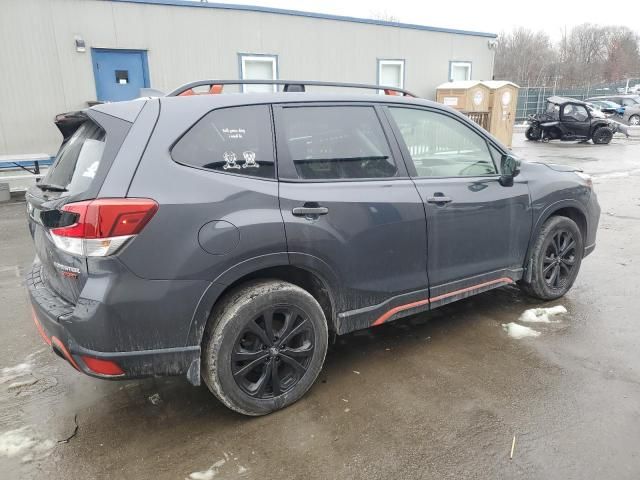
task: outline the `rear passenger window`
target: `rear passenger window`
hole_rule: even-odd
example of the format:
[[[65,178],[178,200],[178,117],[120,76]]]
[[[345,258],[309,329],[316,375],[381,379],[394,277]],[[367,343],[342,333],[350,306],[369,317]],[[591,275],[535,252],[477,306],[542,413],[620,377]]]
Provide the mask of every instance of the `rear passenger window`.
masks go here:
[[[225,108],[212,111],[199,120],[172,148],[171,154],[174,161],[186,165],[209,170],[265,178],[275,178],[275,170],[270,111],[266,105]]]
[[[326,107],[290,107],[282,109],[279,126],[283,131],[284,143],[299,179],[358,179],[394,177],[398,171],[388,146],[387,141],[374,108],[365,106],[328,106]]]

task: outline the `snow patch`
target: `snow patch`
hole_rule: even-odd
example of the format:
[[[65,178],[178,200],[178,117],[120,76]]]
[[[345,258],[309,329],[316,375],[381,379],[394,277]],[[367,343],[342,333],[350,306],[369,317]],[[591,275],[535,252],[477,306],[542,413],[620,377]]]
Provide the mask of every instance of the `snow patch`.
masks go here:
[[[216,474],[218,472],[211,469],[206,469],[208,470],[198,472],[194,472],[189,475],[188,480],[212,480]]]
[[[511,322],[507,324],[502,324],[503,329],[506,331],[509,336],[515,339],[521,339],[527,337],[537,337],[541,335],[541,333],[528,327],[520,325],[514,322]]]
[[[32,379],[24,381],[19,382],[15,382],[9,385],[7,389],[9,391],[22,389],[23,387],[27,387],[33,385],[38,382],[38,379],[34,378],[32,378]]]
[[[37,459],[43,458],[49,455],[56,444],[55,440],[39,438],[30,427],[26,426],[19,429],[7,431],[0,435],[0,456],[11,457],[22,455],[22,462],[28,462]]]
[[[559,305],[554,307],[546,308],[539,308],[529,309],[524,312],[519,319],[521,322],[534,323],[548,323],[559,322],[559,320],[555,320],[552,318],[558,315],[567,313],[567,309],[563,306]]]
[[[217,475],[219,468],[223,466],[227,462],[224,458],[212,464],[207,470],[196,472],[191,473],[186,480],[211,480]],[[225,457],[228,455],[225,452]]]
[[[32,367],[30,363],[21,363],[12,367],[5,367],[0,370],[0,384],[3,384],[12,381],[28,374],[31,372]]]

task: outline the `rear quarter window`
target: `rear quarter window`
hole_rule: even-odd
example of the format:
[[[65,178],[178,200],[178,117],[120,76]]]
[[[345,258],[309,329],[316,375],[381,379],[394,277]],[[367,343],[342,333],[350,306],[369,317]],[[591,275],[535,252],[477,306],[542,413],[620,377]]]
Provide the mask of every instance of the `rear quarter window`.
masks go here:
[[[257,105],[217,109],[207,114],[190,128],[176,143],[171,150],[172,160],[184,165],[224,173],[236,174],[269,179],[275,178],[275,164],[270,111],[267,105]]]

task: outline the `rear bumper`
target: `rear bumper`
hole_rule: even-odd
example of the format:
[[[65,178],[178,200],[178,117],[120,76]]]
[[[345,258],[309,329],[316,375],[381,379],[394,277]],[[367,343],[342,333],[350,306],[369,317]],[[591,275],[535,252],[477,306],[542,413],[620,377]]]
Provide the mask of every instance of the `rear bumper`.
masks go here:
[[[78,371],[97,378],[110,379],[128,379],[152,376],[169,376],[186,374],[190,382],[195,385],[200,385],[200,347],[194,346],[133,351],[104,352],[86,348],[78,343],[64,324],[66,318],[72,317],[75,307],[64,300],[49,289],[41,279],[41,265],[36,262],[27,276],[26,281],[32,308],[32,316],[37,329],[43,339],[57,355],[63,358]],[[117,374],[103,374],[93,370],[88,366],[85,357],[111,363],[114,362],[125,373]]]

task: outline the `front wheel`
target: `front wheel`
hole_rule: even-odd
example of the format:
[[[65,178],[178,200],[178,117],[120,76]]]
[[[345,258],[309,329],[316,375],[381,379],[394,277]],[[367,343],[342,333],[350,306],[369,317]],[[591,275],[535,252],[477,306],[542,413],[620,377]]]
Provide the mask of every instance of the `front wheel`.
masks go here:
[[[542,133],[541,129],[533,126],[529,126],[525,132],[525,135],[527,139],[531,141],[535,141],[540,139],[542,135]]]
[[[636,126],[640,125],[640,116],[638,115],[631,115],[629,119],[629,124],[635,126]]]
[[[533,246],[531,259],[529,263],[531,278],[529,282],[521,281],[521,287],[526,293],[541,300],[552,300],[563,296],[572,286],[577,276],[584,253],[583,240],[580,229],[572,219],[562,216],[553,216],[544,223]]]
[[[203,379],[213,394],[228,407],[240,413],[253,416],[264,415],[292,404],[303,396],[315,381],[323,365],[328,343],[327,323],[322,309],[314,297],[300,287],[278,280],[261,280],[248,283],[231,292],[214,310],[205,332],[202,348]]]
[[[594,144],[608,144],[611,142],[613,135],[612,129],[608,127],[603,126],[598,128],[593,132],[592,139]]]

